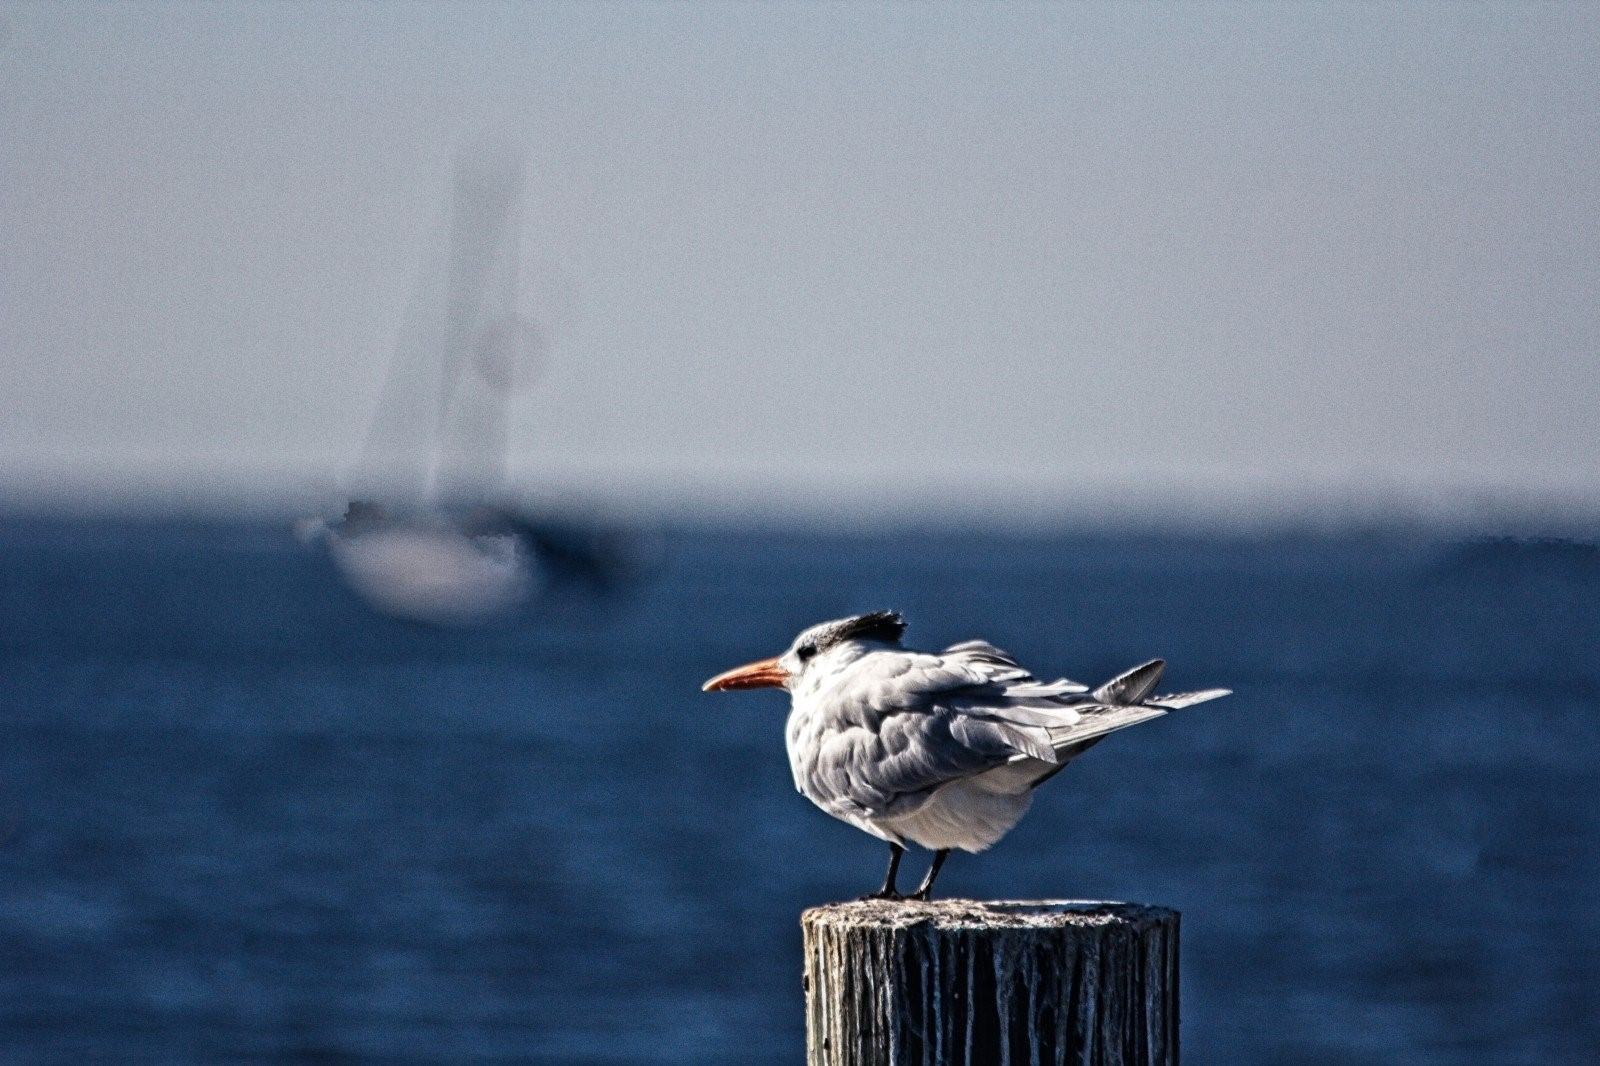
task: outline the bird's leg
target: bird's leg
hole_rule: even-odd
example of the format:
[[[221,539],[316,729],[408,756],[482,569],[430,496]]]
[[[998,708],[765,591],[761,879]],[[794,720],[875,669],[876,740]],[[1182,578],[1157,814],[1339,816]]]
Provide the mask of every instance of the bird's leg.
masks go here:
[[[890,843],[890,858],[883,885],[881,889],[874,893],[861,897],[862,900],[898,900],[904,898],[896,889],[896,877],[899,864],[904,853],[904,849],[900,844]]]
[[[928,899],[937,876],[949,853],[949,849],[942,849],[936,851],[926,875],[920,885],[908,898],[924,901]]]

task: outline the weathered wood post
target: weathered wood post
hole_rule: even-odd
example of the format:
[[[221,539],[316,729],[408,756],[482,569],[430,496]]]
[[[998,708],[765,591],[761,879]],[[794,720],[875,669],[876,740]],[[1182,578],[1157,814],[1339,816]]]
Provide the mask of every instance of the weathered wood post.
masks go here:
[[[939,900],[926,903],[872,901],[834,904],[810,909],[803,914],[808,1066],[879,1066],[964,1064],[1174,1066],[1178,1061],[1178,913],[1169,909],[1118,903],[1052,901],[994,902]]]

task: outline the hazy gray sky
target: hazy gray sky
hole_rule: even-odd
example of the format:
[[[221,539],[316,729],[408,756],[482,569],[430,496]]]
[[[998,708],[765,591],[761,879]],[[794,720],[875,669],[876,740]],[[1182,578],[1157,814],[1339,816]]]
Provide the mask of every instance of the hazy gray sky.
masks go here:
[[[1098,508],[1164,492],[1231,500],[1489,492],[1600,503],[1600,9],[1586,5],[1228,6],[608,4],[538,5],[47,5],[0,8],[0,489],[64,494],[151,489],[206,498],[330,485],[355,458],[448,188],[450,155],[461,138],[489,128],[529,144],[527,299],[555,319],[549,371],[513,410],[517,477],[532,488],[585,485],[596,494],[680,493],[713,506],[876,504],[1029,511],[1092,498]]]

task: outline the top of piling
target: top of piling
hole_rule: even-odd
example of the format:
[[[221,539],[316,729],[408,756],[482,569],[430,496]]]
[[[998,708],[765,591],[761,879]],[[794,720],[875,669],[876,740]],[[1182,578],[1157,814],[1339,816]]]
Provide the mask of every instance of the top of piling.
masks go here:
[[[836,927],[906,928],[927,923],[939,929],[1079,929],[1123,924],[1140,928],[1169,923],[1179,916],[1169,908],[1111,901],[1049,900],[1016,901],[1000,900],[940,899],[931,901],[899,900],[864,900],[826,904],[806,910],[801,917],[804,926],[820,924]]]

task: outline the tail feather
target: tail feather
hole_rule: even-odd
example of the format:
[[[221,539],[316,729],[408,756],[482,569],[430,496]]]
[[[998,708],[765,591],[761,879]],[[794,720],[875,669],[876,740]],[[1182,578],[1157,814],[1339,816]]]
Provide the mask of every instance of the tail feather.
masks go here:
[[[1230,690],[1220,688],[1158,696],[1150,696],[1164,671],[1164,660],[1154,659],[1117,676],[1098,687],[1090,695],[1091,702],[1074,705],[1079,717],[1072,725],[1049,729],[1051,744],[1058,763],[1064,763],[1107,735],[1178,710],[1230,694]]]
[[[1095,701],[1110,705],[1141,704],[1159,682],[1166,666],[1162,659],[1154,659],[1115,677],[1096,688],[1092,694]]]

